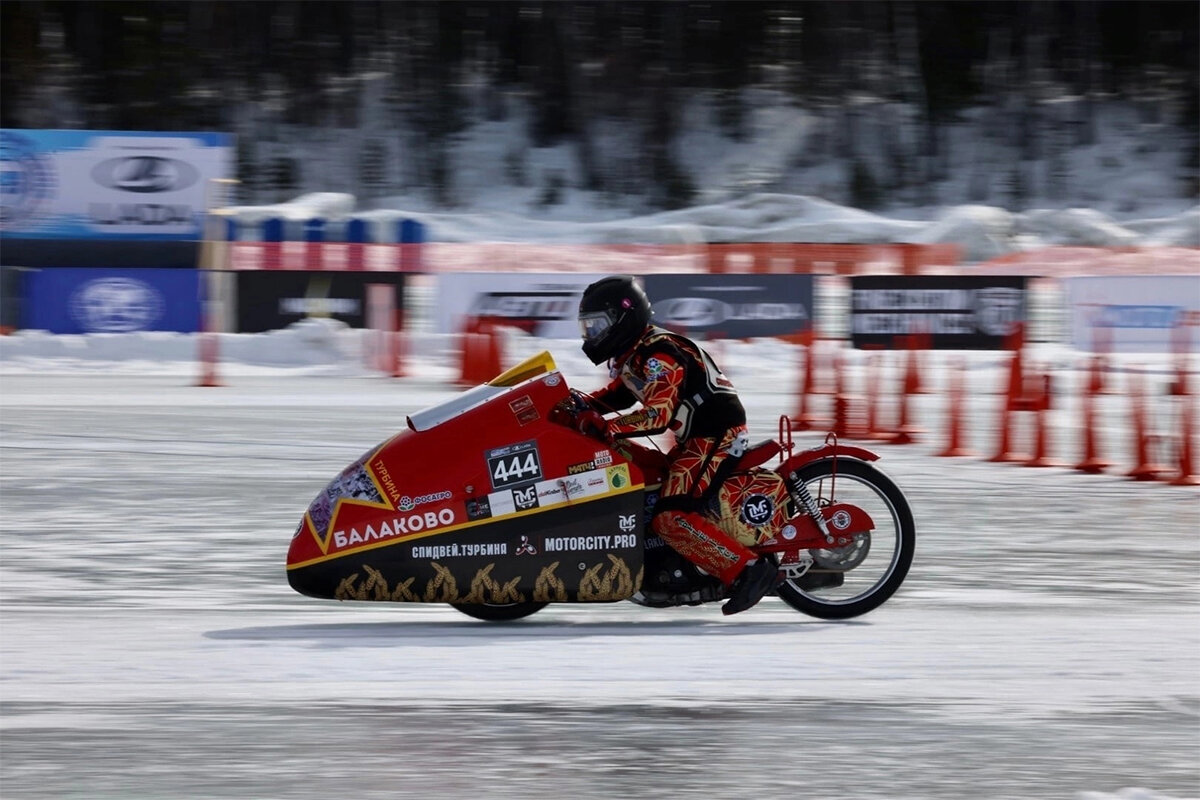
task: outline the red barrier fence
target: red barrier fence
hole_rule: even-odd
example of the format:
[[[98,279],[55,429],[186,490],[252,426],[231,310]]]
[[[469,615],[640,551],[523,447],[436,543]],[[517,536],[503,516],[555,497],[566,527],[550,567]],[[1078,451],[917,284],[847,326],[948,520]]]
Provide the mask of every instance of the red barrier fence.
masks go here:
[[[442,273],[455,271],[633,273],[661,272],[763,274],[814,273],[845,275],[864,274],[920,274],[934,267],[959,265],[962,251],[957,245],[760,243],[653,245],[604,245],[504,242],[470,243],[378,244],[289,241],[283,242],[228,242],[225,257],[216,259],[217,267],[234,271],[257,270]]]

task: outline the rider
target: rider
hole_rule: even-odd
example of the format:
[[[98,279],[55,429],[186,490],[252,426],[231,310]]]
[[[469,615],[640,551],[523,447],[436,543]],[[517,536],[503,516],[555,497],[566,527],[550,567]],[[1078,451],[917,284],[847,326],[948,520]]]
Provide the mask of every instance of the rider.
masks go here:
[[[654,310],[641,286],[629,276],[610,276],[590,285],[583,293],[579,309],[583,351],[595,365],[608,361],[612,382],[590,398],[593,410],[580,416],[580,429],[614,439],[657,434],[672,429],[678,442],[668,455],[669,467],[650,528],[680,554],[730,587],[729,598],[722,609],[725,614],[737,613],[755,605],[777,582],[777,566],[768,558],[761,558],[725,533],[700,512],[723,477],[721,466],[730,455],[740,455],[747,443],[745,411],[731,382],[722,374],[709,355],[688,338],[649,324]],[[606,420],[600,412],[624,410],[640,402],[640,409]]]

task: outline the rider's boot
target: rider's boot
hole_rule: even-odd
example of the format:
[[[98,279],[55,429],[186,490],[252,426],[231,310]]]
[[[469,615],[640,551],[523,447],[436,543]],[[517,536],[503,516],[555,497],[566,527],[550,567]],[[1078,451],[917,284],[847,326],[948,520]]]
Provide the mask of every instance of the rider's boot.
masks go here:
[[[652,530],[683,556],[730,587],[729,599],[721,610],[727,615],[746,610],[757,604],[776,583],[778,568],[770,558],[759,558],[750,550],[727,535],[709,519],[697,513],[668,510],[655,515],[651,525]]]
[[[733,582],[729,599],[722,607],[723,615],[729,615],[738,613],[755,606],[778,581],[778,567],[770,558],[762,557],[745,567],[741,573]]]

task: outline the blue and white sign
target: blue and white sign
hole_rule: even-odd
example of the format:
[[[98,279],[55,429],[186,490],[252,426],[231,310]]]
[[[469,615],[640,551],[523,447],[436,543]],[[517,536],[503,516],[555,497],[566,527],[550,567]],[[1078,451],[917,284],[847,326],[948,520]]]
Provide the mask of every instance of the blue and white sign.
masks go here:
[[[230,177],[233,163],[233,140],[228,134],[0,129],[0,237],[46,239],[196,240],[200,238],[210,180]]]
[[[201,309],[200,271],[192,269],[124,269],[49,268],[27,273],[25,291],[26,297],[24,327],[59,334],[104,333],[125,333],[143,331],[196,332],[199,328]]]
[[[1115,352],[1171,352],[1176,326],[1192,326],[1193,346],[1200,335],[1200,286],[1200,276],[1125,276],[1075,277],[1064,280],[1070,316],[1072,345],[1078,350],[1089,351],[1098,344]]]

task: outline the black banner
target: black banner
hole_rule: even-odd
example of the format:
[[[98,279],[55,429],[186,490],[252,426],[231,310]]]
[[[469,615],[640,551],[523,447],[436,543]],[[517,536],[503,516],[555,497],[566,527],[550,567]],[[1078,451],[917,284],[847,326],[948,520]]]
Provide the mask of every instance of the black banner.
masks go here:
[[[1027,313],[1025,276],[948,276],[855,276],[851,278],[850,329],[853,346],[857,348],[877,346],[890,347],[902,336],[916,334],[927,336],[926,345],[933,349],[1003,349],[1015,322],[1025,322]]]
[[[404,273],[283,271],[241,271],[237,275],[237,332],[252,333],[280,329],[307,317],[327,317],[336,319],[356,328],[366,327],[367,304],[365,287],[369,284],[393,284],[395,288],[395,309],[403,309]]]
[[[814,276],[806,274],[774,275],[733,275],[651,274],[641,279],[654,308],[654,324],[690,335],[705,335],[711,338],[749,338],[779,336],[799,333],[810,327],[813,313]]]

